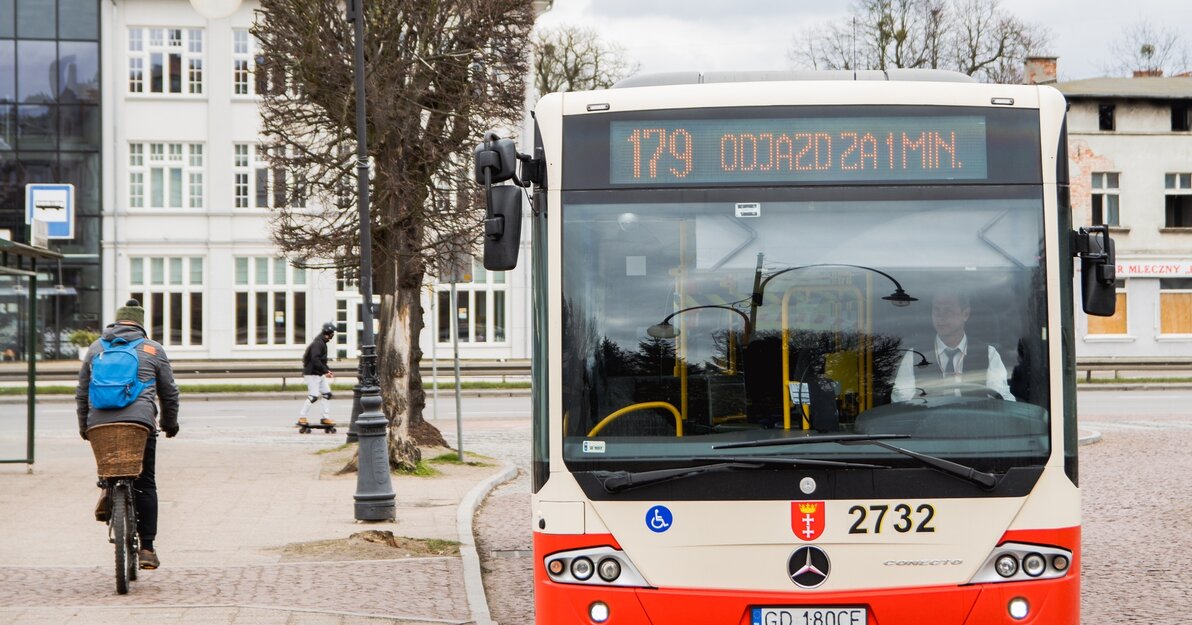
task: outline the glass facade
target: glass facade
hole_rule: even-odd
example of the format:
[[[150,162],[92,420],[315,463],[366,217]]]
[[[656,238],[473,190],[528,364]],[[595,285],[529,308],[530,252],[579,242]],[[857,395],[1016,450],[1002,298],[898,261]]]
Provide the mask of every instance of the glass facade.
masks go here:
[[[100,103],[99,0],[0,0],[0,229],[6,229],[16,241],[29,242],[29,227],[24,223],[25,185],[32,183],[69,183],[75,186],[75,239],[50,241],[50,248],[68,255],[59,272],[56,267],[49,277],[47,293],[58,283],[65,287],[39,308],[39,321],[45,328],[44,353],[47,358],[72,357],[73,347],[59,347],[74,328],[99,328],[100,320],[101,118]]]

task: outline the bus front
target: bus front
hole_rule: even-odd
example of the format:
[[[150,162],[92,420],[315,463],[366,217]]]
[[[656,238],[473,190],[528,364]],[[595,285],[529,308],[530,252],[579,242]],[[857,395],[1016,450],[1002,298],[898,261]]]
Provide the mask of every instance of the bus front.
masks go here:
[[[1072,274],[1066,207],[1064,101],[1048,88],[929,82],[849,82],[750,83],[648,87],[547,96],[535,110],[547,188],[535,203],[535,296],[540,314],[536,376],[533,519],[538,623],[797,625],[891,625],[1079,622],[1079,511],[1072,381],[1061,365],[1071,357]]]

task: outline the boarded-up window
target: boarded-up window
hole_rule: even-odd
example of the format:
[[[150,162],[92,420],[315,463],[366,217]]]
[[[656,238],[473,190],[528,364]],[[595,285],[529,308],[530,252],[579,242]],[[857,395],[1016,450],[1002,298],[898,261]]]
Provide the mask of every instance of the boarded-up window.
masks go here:
[[[1123,335],[1128,333],[1127,314],[1127,295],[1124,282],[1119,280],[1117,286],[1115,312],[1113,316],[1107,317],[1088,315],[1088,335]]]
[[[1160,334],[1192,334],[1192,279],[1160,279]]]

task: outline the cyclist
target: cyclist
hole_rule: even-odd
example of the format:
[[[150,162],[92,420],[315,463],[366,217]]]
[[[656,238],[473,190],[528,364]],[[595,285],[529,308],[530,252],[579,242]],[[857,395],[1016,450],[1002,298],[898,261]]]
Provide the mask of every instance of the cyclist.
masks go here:
[[[168,358],[161,344],[149,339],[143,325],[145,312],[136,299],[130,299],[116,313],[116,321],[105,329],[101,337],[89,347],[79,374],[76,398],[79,433],[86,441],[88,428],[108,423],[131,422],[148,426],[152,433],[147,439],[144,453],[142,473],[134,482],[137,529],[140,539],[139,561],[141,569],[156,569],[161,565],[153,544],[157,534],[158,502],[155,475],[156,421],[169,439],[178,433],[179,394]],[[131,404],[119,409],[96,409],[90,405],[89,392],[93,360],[104,351],[103,342],[119,338],[129,342],[144,339],[136,348],[138,363],[137,379],[148,383]],[[96,507],[96,519],[106,522],[108,516],[106,492]]]
[[[329,380],[334,377],[328,366],[328,344],[335,335],[336,327],[331,321],[323,324],[321,334],[310,343],[304,353],[303,360],[303,377],[308,389],[308,396],[301,409],[298,421],[299,425],[308,425],[307,415],[311,406],[322,398],[322,417],[320,423],[328,426],[336,424],[330,417],[330,402],[332,395]]]

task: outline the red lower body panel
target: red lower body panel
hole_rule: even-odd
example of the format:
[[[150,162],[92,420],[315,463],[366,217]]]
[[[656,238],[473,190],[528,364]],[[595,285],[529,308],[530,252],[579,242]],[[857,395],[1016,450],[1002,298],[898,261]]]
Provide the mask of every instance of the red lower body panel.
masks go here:
[[[783,593],[661,588],[633,588],[555,583],[547,577],[543,562],[545,556],[559,551],[604,546],[619,547],[612,535],[555,536],[535,534],[536,621],[538,625],[590,624],[589,607],[596,600],[608,605],[610,617],[606,625],[752,625],[751,606],[866,606],[869,625],[1078,625],[1079,614],[1079,528],[1007,533],[1002,540],[1059,546],[1074,551],[1070,573],[1060,579],[972,585],[841,592]],[[1008,606],[1014,598],[1027,599],[1031,613],[1022,621],[1009,617]]]

